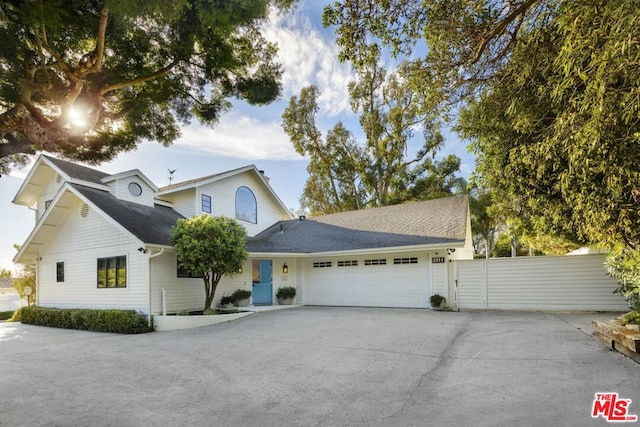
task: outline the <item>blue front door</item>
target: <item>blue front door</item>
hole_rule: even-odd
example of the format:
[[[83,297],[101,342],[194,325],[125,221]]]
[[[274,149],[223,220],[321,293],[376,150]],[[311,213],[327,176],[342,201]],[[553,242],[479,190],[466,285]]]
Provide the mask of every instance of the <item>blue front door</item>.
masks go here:
[[[272,304],[272,260],[266,260],[258,261],[254,260],[252,264],[253,285],[252,294],[253,304]]]

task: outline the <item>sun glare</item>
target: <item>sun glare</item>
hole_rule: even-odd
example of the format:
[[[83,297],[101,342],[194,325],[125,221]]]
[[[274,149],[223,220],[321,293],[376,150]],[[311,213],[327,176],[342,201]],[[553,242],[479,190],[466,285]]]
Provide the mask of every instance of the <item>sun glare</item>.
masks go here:
[[[86,127],[87,124],[86,119],[86,115],[81,113],[77,109],[73,108],[72,107],[69,111],[69,118],[70,122],[73,126],[81,128],[82,127]]]

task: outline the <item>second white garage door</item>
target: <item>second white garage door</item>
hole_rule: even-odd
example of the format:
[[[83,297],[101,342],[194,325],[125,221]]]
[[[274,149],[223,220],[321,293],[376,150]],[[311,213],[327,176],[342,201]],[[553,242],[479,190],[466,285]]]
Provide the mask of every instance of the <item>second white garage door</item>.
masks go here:
[[[305,284],[305,304],[311,305],[356,306],[387,307],[424,308],[429,307],[430,287],[428,269],[429,265],[427,256],[418,256],[414,254],[394,254],[389,256],[361,257],[320,258],[307,261]]]

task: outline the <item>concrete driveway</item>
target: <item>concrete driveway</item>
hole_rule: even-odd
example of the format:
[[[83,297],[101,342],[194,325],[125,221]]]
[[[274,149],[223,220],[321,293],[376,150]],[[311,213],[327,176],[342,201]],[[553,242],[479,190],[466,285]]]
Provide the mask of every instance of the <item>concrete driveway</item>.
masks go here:
[[[0,323],[0,425],[113,426],[315,426],[409,426],[591,426],[608,425],[604,418],[590,418],[595,392],[617,392],[621,398],[632,399],[628,413],[640,415],[640,365],[598,343],[590,334],[590,320],[613,315],[592,315],[498,312],[456,313],[421,310],[306,307],[261,313],[233,322],[197,329],[129,336],[64,330],[9,323]]]

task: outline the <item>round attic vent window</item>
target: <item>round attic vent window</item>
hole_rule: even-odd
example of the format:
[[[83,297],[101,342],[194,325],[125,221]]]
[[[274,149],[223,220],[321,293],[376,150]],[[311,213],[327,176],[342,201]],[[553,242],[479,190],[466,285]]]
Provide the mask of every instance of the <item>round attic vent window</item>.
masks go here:
[[[134,196],[139,196],[142,194],[142,190],[141,186],[137,183],[136,182],[132,182],[128,184],[128,189],[130,193]]]
[[[80,212],[81,217],[85,218],[87,217],[89,212],[89,208],[87,204],[83,204],[81,207]]]

